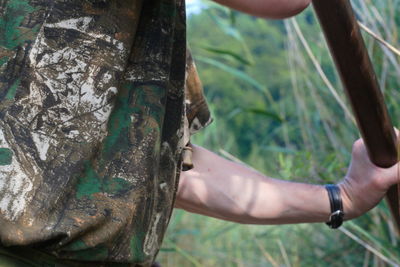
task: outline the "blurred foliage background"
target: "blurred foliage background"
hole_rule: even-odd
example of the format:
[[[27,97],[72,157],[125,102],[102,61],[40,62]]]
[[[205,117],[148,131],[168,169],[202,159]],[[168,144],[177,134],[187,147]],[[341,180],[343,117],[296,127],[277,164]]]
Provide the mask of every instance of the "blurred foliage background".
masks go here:
[[[194,143],[204,146],[233,160],[240,160],[270,176],[287,180],[322,184],[338,182],[345,174],[350,158],[351,145],[359,136],[318,23],[311,7],[297,17],[285,20],[268,20],[252,17],[223,7],[209,1],[201,1],[203,8],[200,13],[188,15],[188,31],[189,43],[196,61],[214,119],[213,124],[194,137]],[[384,202],[363,217],[347,223],[339,230],[333,231],[323,224],[313,224],[274,226],[252,226],[235,224],[175,210],[161,251],[157,260],[164,266],[361,266],[400,266],[400,251],[388,208]],[[400,66],[398,55],[364,32],[365,40],[394,123],[398,126],[400,96],[399,89]],[[396,16],[400,10],[400,0],[354,0],[353,4],[359,20],[377,35],[398,48],[400,16]]]

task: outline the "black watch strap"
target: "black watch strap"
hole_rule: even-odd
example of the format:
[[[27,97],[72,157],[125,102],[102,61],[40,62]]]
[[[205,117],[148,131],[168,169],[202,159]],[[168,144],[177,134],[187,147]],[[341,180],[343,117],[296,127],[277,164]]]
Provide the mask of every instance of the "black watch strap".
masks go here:
[[[327,190],[330,202],[331,211],[330,220],[326,223],[330,228],[335,229],[339,228],[342,225],[344,216],[343,206],[340,192],[340,188],[336,185],[332,184],[327,184],[329,185],[325,185],[326,190]]]

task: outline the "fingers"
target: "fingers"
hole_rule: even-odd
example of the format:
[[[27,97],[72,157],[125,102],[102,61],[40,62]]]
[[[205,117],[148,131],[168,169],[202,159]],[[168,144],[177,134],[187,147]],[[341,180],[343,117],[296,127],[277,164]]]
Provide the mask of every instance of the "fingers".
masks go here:
[[[353,156],[363,156],[367,155],[368,160],[369,159],[368,152],[364,142],[362,138],[359,138],[359,139],[355,141],[353,145],[352,152]],[[395,127],[394,126],[395,135],[396,133],[398,144],[397,142],[397,147],[400,147],[400,131]]]
[[[399,164],[397,164],[389,168],[385,169],[385,171],[387,174],[380,178],[381,181],[384,185],[386,189],[395,184],[399,183],[400,179],[399,174],[400,176],[400,168]]]

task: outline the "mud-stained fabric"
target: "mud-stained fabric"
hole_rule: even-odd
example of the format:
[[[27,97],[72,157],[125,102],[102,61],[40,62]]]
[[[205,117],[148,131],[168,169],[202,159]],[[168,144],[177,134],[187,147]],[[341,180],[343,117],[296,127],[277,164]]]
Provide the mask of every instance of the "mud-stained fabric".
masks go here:
[[[100,261],[147,266],[152,262],[158,250],[170,217],[179,176],[183,148],[186,142],[184,127],[189,124],[185,114],[185,96],[184,91],[186,51],[184,0],[0,0],[0,228],[1,248],[9,253],[18,253],[19,249],[28,247],[59,259],[82,266],[101,266]],[[189,119],[194,128],[210,119],[195,112]]]

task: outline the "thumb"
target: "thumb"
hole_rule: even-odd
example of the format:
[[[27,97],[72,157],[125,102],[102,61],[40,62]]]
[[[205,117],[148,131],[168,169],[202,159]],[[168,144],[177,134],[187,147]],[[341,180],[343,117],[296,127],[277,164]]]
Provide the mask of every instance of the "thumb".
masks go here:
[[[378,180],[376,181],[381,184],[380,185],[384,187],[385,190],[388,190],[391,186],[399,183],[400,181],[400,167],[399,163],[398,163],[393,166],[388,168],[379,168],[382,170],[381,174],[383,175],[380,175]]]

